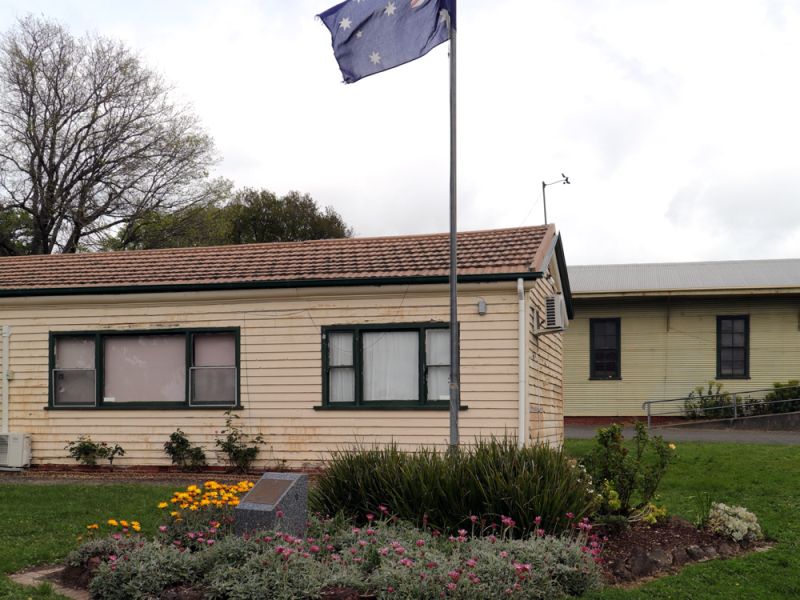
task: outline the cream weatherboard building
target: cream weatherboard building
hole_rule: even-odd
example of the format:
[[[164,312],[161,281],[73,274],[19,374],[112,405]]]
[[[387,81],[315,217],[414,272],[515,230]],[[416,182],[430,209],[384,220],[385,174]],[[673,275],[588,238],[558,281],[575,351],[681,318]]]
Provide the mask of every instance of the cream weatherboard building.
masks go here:
[[[259,464],[280,461],[297,468],[323,460],[331,450],[361,443],[397,442],[405,448],[446,444],[448,437],[448,235],[423,235],[204,248],[6,258],[0,259],[0,323],[8,334],[8,354],[2,358],[9,377],[5,379],[7,430],[31,435],[33,464],[69,463],[64,446],[82,435],[126,448],[119,465],[168,465],[162,445],[179,426],[214,462],[214,434],[224,426],[224,411],[233,410],[247,434],[261,433],[267,439]],[[462,393],[461,436],[467,444],[479,436],[510,434],[560,444],[563,435],[562,336],[559,331],[539,331],[548,301],[571,313],[569,287],[560,237],[551,226],[459,233],[459,303]]]
[[[732,392],[766,388],[777,382],[800,379],[800,259],[779,260],[652,264],[570,266],[575,317],[565,337],[565,413],[568,420],[595,417],[641,416],[643,401],[684,397],[697,386],[715,380]]]

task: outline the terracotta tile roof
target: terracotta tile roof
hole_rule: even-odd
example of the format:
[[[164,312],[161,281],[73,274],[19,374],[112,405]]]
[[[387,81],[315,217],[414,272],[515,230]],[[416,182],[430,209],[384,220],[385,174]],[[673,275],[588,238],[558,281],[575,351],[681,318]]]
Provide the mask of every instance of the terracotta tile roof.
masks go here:
[[[449,243],[447,233],[390,237],[356,238],[314,241],[138,251],[14,257],[0,258],[0,292],[9,291],[168,286],[209,286],[225,284],[244,284],[354,280],[448,275]],[[555,226],[544,226],[467,232],[459,233],[459,275],[504,274],[537,271],[543,254],[555,234]]]

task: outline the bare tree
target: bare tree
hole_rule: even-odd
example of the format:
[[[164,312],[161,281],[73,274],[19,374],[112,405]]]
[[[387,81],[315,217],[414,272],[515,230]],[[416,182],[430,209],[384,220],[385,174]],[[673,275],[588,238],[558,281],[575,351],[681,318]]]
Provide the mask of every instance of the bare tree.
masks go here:
[[[97,36],[76,38],[58,23],[30,16],[22,19],[0,39],[0,210],[30,215],[30,242],[27,253],[75,252],[82,247],[90,248],[124,224],[129,225],[154,210],[171,211],[204,198],[209,167],[213,162],[213,143],[189,108],[172,102],[170,87],[121,43]]]

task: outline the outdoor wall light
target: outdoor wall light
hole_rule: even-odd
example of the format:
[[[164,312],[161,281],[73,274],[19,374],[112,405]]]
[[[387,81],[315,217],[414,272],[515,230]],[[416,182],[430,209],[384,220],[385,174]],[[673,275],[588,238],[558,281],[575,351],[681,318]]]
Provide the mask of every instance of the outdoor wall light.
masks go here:
[[[487,304],[484,298],[479,298],[477,304],[478,315],[483,316],[487,313]]]

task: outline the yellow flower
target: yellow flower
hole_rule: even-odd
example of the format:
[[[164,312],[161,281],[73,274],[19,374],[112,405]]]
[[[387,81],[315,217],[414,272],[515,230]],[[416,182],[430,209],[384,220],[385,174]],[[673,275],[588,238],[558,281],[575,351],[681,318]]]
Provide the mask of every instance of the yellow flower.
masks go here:
[[[90,524],[86,526],[87,529],[92,530],[96,530],[99,528],[98,524]]]
[[[120,524],[114,519],[109,519],[107,522],[110,526],[116,527]]]
[[[125,520],[120,520],[119,523],[121,526],[126,528],[129,527],[129,523]]]
[[[166,502],[161,502],[157,505],[159,509],[163,509],[168,507],[168,503]]]
[[[170,512],[170,515],[177,518],[178,516],[179,518],[180,514],[178,511],[174,511]]]
[[[194,504],[189,507],[189,510],[195,511],[199,509],[198,508],[196,504],[195,506]]]
[[[674,450],[676,449],[676,445],[674,443],[670,443],[668,446],[670,450]]]
[[[141,529],[141,527],[139,523],[135,521],[133,521],[131,526],[134,531],[139,532]]]

